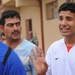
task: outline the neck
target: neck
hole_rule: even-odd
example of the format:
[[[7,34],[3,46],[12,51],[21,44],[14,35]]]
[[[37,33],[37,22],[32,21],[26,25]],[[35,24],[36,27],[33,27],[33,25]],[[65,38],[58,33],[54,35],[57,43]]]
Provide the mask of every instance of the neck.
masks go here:
[[[12,40],[14,41],[6,40],[5,39],[4,43],[13,49],[17,47],[22,41],[22,39],[17,39],[19,40]]]
[[[73,37],[66,37],[65,39],[65,43],[67,46],[71,46],[75,45],[75,36]]]

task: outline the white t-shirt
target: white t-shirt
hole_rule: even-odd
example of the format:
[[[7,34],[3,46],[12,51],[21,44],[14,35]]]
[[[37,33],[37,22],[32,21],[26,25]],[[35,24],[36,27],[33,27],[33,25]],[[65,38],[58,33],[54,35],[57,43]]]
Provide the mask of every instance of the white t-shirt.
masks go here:
[[[47,70],[46,75],[75,75],[75,47],[74,45],[68,53],[67,48],[65,44],[64,39],[60,39],[62,40],[59,40],[53,43],[49,48],[46,55],[46,60],[48,64],[49,68],[48,66],[48,72]]]

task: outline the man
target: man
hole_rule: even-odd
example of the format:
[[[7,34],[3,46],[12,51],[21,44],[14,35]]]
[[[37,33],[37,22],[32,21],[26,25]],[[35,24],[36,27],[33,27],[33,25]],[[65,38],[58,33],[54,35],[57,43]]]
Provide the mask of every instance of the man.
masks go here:
[[[0,43],[0,75],[26,75],[26,73],[24,69],[24,65],[23,67],[22,63],[15,52],[11,50],[12,49],[1,42]],[[1,16],[1,4],[0,6],[0,18]]]
[[[32,31],[29,31],[29,36],[28,41],[29,41],[36,45],[37,47],[38,45],[38,41],[34,36],[33,38],[33,34]]]
[[[53,43],[49,48],[46,55],[46,62],[45,60],[43,56],[42,56],[43,54],[42,51],[40,55],[40,51],[41,50],[37,49],[38,53],[38,56],[36,56],[36,55],[33,51],[34,55],[34,58],[31,57],[31,58],[35,65],[37,73],[39,74],[37,75],[46,75],[44,74],[49,75],[75,75],[75,3],[69,2],[65,2],[67,3],[64,3],[60,6],[58,12],[59,10],[59,30],[62,36],[64,36],[64,38]],[[48,67],[48,69],[46,68]],[[47,69],[47,73],[46,71]],[[35,58],[37,59],[34,59]],[[48,63],[48,66],[47,65]]]
[[[5,41],[6,38],[4,33],[2,31],[1,36],[1,41]]]
[[[21,60],[25,68],[27,75],[36,75],[36,73],[33,62],[29,59],[28,55],[31,54],[31,49],[35,47],[35,45],[30,42],[26,40],[21,38],[21,33],[22,29],[21,22],[21,18],[18,12],[14,10],[7,10],[3,12],[2,14],[1,23],[1,27],[0,25],[2,32],[4,32],[6,37],[6,41],[5,39],[4,43],[13,49],[14,49],[14,50],[17,54]]]

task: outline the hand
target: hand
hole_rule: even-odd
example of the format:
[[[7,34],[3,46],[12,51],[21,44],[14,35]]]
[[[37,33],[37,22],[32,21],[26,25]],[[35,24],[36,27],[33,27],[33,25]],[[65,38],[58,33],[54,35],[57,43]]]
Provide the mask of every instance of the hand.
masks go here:
[[[30,59],[33,61],[35,68],[38,75],[45,75],[48,68],[48,66],[46,62],[44,57],[44,54],[43,51],[40,48],[36,47],[36,52],[34,52],[34,49],[32,49],[33,57],[29,55]],[[36,53],[37,52],[37,53]]]

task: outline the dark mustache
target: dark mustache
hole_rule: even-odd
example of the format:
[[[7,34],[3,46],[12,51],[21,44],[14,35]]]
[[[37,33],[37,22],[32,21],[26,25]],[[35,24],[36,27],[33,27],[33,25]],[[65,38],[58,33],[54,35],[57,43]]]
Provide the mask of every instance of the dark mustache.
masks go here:
[[[12,33],[12,34],[16,33],[20,33],[21,32],[17,30],[13,32]]]

